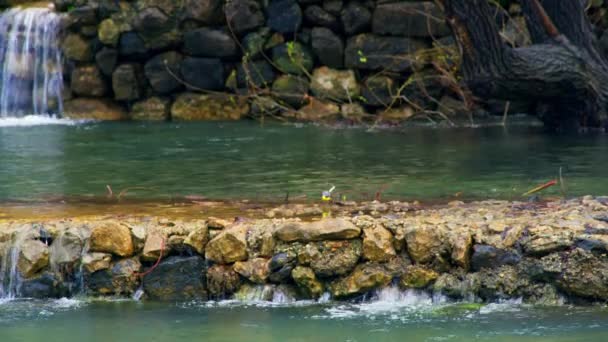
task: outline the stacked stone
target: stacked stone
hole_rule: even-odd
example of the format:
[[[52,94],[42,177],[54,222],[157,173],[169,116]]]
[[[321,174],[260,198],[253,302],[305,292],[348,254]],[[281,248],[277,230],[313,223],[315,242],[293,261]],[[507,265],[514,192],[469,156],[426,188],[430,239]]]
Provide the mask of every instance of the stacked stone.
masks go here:
[[[66,115],[74,117],[96,117],[102,119],[166,120],[198,120],[235,119],[268,112],[303,120],[324,120],[342,117],[355,118],[364,113],[383,112],[392,107],[389,118],[404,119],[414,114],[407,101],[417,101],[421,107],[434,106],[433,102],[422,99],[427,95],[439,98],[447,92],[438,81],[439,77],[421,51],[433,46],[433,42],[445,42],[450,33],[438,7],[432,1],[355,1],[275,0],[267,1],[245,0],[176,0],[99,1],[56,0],[56,8],[68,12],[63,48],[68,63]],[[423,75],[423,92],[411,79],[412,74]],[[405,84],[401,93],[397,90]]]

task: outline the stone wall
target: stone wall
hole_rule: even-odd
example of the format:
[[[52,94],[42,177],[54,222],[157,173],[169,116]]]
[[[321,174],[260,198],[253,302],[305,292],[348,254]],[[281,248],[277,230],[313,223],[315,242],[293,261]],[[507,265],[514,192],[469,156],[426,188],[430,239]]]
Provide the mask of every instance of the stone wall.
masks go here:
[[[381,113],[387,121],[406,119],[423,109],[435,110],[440,101],[446,114],[463,108],[462,100],[446,86],[450,84],[432,63],[448,68],[454,67],[449,57],[451,49],[438,47],[450,45],[450,31],[443,21],[441,11],[430,1],[353,1],[277,0],[267,1],[245,0],[183,0],[93,1],[63,0],[55,2],[58,10],[67,12],[66,34],[63,46],[67,61],[66,115],[75,117],[92,116],[106,119],[165,120],[237,119],[247,116],[275,116],[289,119],[320,120],[344,117],[354,120],[376,120]]]
[[[336,300],[356,298],[380,288],[397,285],[404,289],[420,289],[458,299],[475,298],[486,301],[518,297],[529,303],[554,304],[562,302],[608,302],[608,218],[606,214],[608,198],[586,198],[550,203],[527,203],[492,201],[467,204],[455,202],[447,206],[423,209],[411,204],[395,202],[333,205],[328,207],[339,217],[313,221],[275,217],[317,212],[320,208],[294,205],[272,209],[266,214],[273,219],[242,219],[235,222],[215,218],[186,220],[163,217],[92,217],[30,222],[0,222],[0,279],[15,285],[15,295],[29,297],[53,297],[80,294],[130,296],[143,284],[145,298],[157,300],[178,300],[239,298],[255,286],[278,289],[296,299],[317,298],[328,292]],[[18,275],[9,274],[12,264],[16,264]]]

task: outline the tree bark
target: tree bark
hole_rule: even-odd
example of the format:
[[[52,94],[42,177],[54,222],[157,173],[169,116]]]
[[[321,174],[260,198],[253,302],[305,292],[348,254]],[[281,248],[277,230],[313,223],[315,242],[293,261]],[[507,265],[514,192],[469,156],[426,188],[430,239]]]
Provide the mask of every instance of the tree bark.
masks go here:
[[[600,53],[581,0],[521,0],[522,7],[534,45],[518,48],[510,48],[501,40],[498,27],[492,17],[488,0],[439,0],[445,11],[447,20],[458,44],[462,57],[462,67],[466,83],[475,95],[484,98],[496,98],[508,100],[534,99],[545,110],[537,113],[547,126],[557,129],[574,130],[583,127],[603,127],[606,123],[606,112],[608,101],[608,67],[605,57]]]

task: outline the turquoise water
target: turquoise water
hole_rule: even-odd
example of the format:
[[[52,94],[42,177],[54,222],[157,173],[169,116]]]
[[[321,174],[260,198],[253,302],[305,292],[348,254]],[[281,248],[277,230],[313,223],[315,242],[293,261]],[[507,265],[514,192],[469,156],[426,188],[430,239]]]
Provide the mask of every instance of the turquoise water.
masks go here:
[[[457,304],[429,304],[425,302],[371,302],[363,304],[293,304],[289,305],[206,303],[165,304],[129,302],[83,302],[65,300],[38,302],[25,301],[0,304],[0,340],[9,342],[30,341],[62,342],[69,341],[159,341],[268,342],[337,341],[517,341],[564,342],[568,341],[603,342],[608,338],[608,311],[605,307],[579,308],[560,307],[552,308],[537,308],[514,304],[491,304],[478,308]]]
[[[246,199],[282,202],[288,192],[291,199],[318,200],[322,191],[336,184],[337,192],[355,200],[373,199],[378,191],[386,199],[451,199],[459,196],[467,198],[517,198],[529,188],[557,177],[560,166],[568,187],[568,195],[608,194],[608,178],[604,176],[608,165],[608,135],[561,136],[546,134],[534,127],[437,129],[419,127],[371,132],[365,129],[348,128],[344,129],[273,124],[263,126],[255,122],[146,124],[136,123],[93,123],[73,125],[45,125],[18,127],[0,127],[0,200],[33,200],[87,196],[104,198],[107,184],[117,193],[131,187],[125,198],[151,200],[194,195],[218,199]],[[560,194],[556,186],[548,194]]]

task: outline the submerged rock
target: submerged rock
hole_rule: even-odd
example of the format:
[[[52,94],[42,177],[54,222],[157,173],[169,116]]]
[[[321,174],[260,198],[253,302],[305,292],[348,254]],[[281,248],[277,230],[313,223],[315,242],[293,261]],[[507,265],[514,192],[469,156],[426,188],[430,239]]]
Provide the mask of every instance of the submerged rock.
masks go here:
[[[242,118],[249,113],[249,106],[243,98],[230,95],[205,95],[190,93],[183,93],[177,97],[171,109],[171,115],[174,120],[192,121],[201,120],[237,120]]]
[[[145,292],[150,298],[164,301],[189,300],[198,299],[205,300],[207,296],[205,288],[205,263],[202,257],[197,256],[187,258],[175,257],[170,257],[163,261],[150,273],[145,277],[143,283]]]

